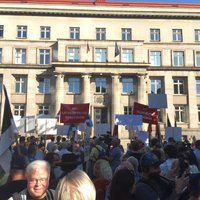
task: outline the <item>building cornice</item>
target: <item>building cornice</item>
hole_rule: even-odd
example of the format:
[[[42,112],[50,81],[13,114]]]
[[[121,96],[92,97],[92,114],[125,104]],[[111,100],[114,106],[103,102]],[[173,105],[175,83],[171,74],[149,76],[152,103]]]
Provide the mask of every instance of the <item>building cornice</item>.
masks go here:
[[[0,15],[19,15],[42,16],[50,16],[73,17],[94,17],[98,18],[102,17],[111,18],[155,18],[167,19],[200,19],[200,14],[199,10],[200,8],[200,4],[195,5],[189,4],[184,6],[180,4],[159,4],[153,3],[149,4],[141,3],[140,4],[134,3],[118,3],[104,2],[94,3],[93,1],[87,2],[86,1],[77,3],[77,1],[73,4],[72,2],[67,4],[67,1],[50,1],[47,5],[47,1],[40,1],[40,3],[37,1],[26,1],[26,3],[21,3],[25,1],[9,1],[13,3],[5,3],[5,1],[0,0]]]

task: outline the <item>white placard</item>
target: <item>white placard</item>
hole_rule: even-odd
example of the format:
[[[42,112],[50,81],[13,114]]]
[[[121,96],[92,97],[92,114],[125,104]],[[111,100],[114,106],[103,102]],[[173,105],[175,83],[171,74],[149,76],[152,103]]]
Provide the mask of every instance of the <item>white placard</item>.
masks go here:
[[[166,127],[165,132],[165,139],[168,141],[169,138],[172,137],[173,137],[175,141],[182,141],[182,129],[179,127]]]
[[[57,130],[56,126],[57,122],[57,119],[53,118],[38,118],[37,121],[37,131],[39,135],[55,135],[57,134]]]
[[[148,94],[148,104],[149,108],[154,108],[158,109],[162,108],[166,108],[168,107],[167,104],[167,98],[166,94]]]

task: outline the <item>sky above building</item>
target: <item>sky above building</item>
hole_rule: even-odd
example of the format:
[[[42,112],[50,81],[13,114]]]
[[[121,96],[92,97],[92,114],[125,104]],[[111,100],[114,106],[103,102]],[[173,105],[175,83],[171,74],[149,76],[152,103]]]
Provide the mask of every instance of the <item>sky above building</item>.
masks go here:
[[[108,0],[111,2],[141,2],[139,3],[143,2],[142,3],[146,2],[150,3],[148,2],[165,3],[181,3],[179,4],[185,3],[200,4],[200,0]]]

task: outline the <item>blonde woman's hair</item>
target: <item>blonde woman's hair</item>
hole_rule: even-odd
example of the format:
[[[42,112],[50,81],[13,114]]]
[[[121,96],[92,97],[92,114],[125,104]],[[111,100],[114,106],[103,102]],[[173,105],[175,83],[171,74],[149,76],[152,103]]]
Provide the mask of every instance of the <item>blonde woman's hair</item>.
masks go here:
[[[95,200],[96,198],[96,191],[94,186],[88,175],[83,171],[81,170],[75,169],[69,173],[64,177],[60,180],[57,186],[55,191],[55,195],[54,199],[57,200]]]
[[[97,176],[97,178],[102,178],[107,180],[111,180],[113,175],[111,166],[110,165],[108,161],[103,159],[100,159],[96,161],[94,165],[94,168],[98,168],[99,169],[98,172],[100,174],[95,174],[93,175]],[[94,171],[96,170],[94,169],[93,169]]]

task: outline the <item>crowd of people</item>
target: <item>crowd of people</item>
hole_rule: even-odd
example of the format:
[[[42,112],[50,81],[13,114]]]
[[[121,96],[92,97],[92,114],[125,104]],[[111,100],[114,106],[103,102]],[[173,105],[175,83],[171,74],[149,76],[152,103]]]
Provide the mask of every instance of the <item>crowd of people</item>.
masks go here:
[[[52,136],[48,142],[34,137],[27,138],[22,135],[19,139],[19,144],[12,146],[13,157],[10,164],[11,168],[9,174],[0,174],[0,200],[63,200],[161,200],[200,200],[200,140],[196,141],[192,144],[187,141],[175,141],[172,137],[165,141],[161,141],[157,138],[152,138],[147,147],[142,141],[137,138],[132,139],[125,150],[121,144],[119,138],[104,136],[90,138],[90,148],[89,155],[86,160],[84,145],[84,141],[78,141],[70,140],[65,137],[57,136]]]

